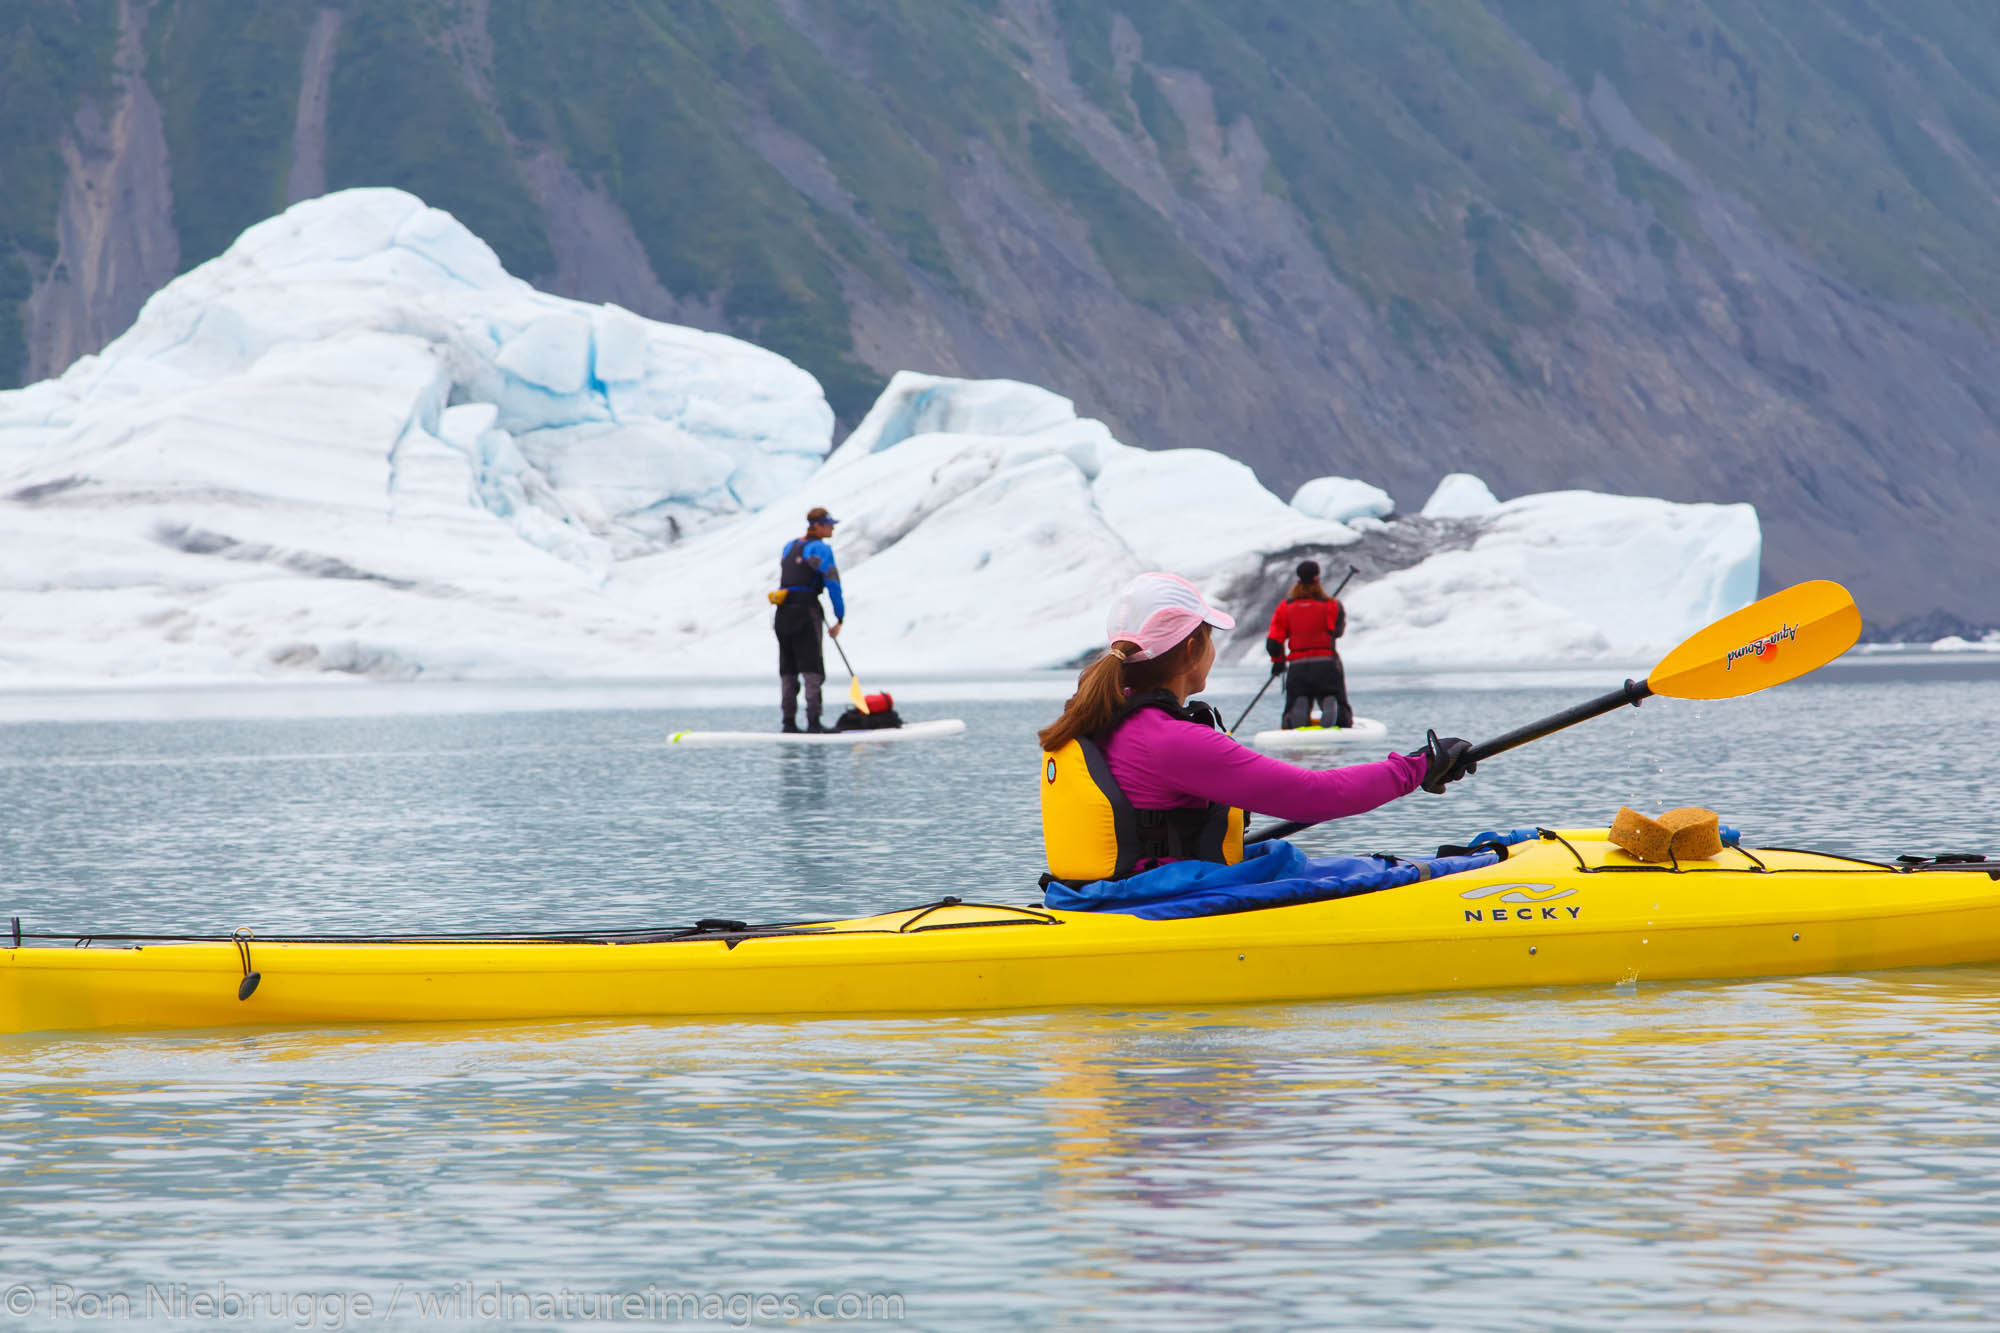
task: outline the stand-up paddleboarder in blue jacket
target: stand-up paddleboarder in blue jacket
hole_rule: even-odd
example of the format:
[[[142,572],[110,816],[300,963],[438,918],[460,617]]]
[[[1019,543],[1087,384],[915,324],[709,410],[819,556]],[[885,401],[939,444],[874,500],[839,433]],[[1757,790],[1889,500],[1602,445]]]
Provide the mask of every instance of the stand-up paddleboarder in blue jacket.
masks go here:
[[[837,638],[844,620],[844,599],[833,552],[828,542],[837,521],[821,506],[808,511],[806,535],[788,542],[782,550],[778,590],[770,595],[777,605],[773,625],[778,642],[783,732],[798,732],[796,712],[801,677],[805,688],[806,731],[816,733],[828,730],[822,725],[823,643],[823,615],[818,598],[823,589],[830,597],[836,622],[825,630]]]

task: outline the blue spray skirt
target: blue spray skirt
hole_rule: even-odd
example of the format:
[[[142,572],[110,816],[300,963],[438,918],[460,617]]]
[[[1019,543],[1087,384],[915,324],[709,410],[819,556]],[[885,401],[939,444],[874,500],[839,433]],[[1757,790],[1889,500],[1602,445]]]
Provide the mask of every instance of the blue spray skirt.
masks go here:
[[[1483,850],[1461,855],[1411,860],[1374,855],[1312,859],[1286,841],[1276,840],[1246,846],[1244,860],[1234,865],[1200,861],[1177,861],[1118,880],[1105,880],[1074,887],[1054,880],[1046,887],[1045,904],[1055,909],[1124,913],[1148,919],[1173,919],[1214,915],[1355,896],[1495,864],[1503,853]],[[1481,835],[1493,842],[1519,840]]]

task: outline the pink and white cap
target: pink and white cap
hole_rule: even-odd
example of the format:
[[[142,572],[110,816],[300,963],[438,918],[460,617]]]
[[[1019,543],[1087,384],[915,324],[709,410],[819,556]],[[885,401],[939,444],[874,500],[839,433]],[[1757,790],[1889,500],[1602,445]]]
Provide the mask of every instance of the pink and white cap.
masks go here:
[[[1235,627],[1234,618],[1212,607],[1195,587],[1185,579],[1169,573],[1151,572],[1135,576],[1117,595],[1107,621],[1108,642],[1135,642],[1139,647],[1126,658],[1132,662],[1156,657],[1182,641],[1203,621],[1223,631]]]

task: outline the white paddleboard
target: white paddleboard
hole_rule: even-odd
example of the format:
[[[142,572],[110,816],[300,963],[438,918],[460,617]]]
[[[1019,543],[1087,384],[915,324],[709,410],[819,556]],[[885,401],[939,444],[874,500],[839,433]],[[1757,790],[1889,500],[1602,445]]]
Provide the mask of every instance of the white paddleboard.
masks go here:
[[[960,719],[942,719],[905,724],[900,728],[864,729],[815,733],[700,731],[677,731],[670,734],[669,743],[687,746],[734,746],[772,743],[790,745],[845,745],[898,741],[932,740],[962,734],[966,726]]]
[[[1353,726],[1346,728],[1314,727],[1260,731],[1250,739],[1253,746],[1266,749],[1312,749],[1337,747],[1350,744],[1385,740],[1388,734],[1385,724],[1375,719],[1356,717]]]

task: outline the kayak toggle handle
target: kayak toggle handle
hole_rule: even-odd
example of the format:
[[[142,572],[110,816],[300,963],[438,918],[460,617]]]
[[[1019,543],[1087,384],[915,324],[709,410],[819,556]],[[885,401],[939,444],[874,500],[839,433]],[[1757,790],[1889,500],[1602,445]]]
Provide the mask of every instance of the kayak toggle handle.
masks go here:
[[[254,934],[249,928],[239,928],[232,933],[231,940],[237,948],[243,969],[243,977],[237,992],[239,1001],[247,1001],[261,983],[261,973],[252,969],[250,942]]]

